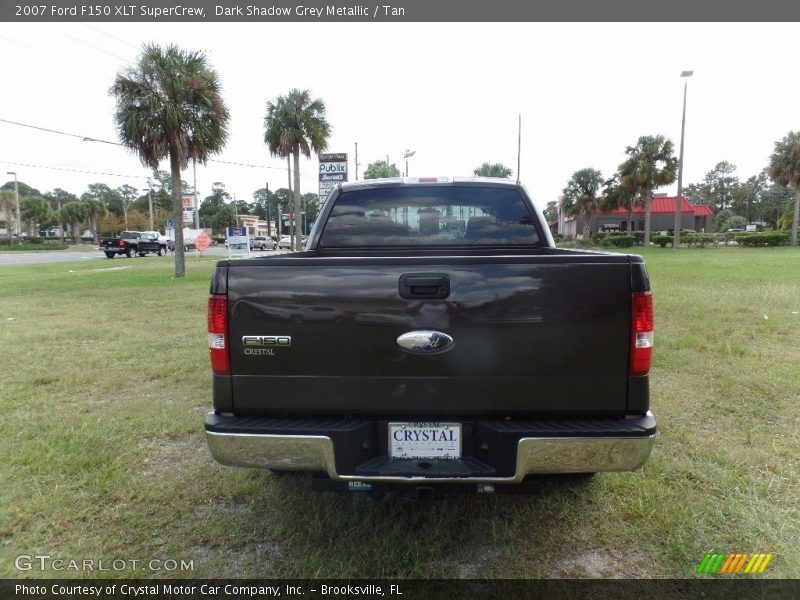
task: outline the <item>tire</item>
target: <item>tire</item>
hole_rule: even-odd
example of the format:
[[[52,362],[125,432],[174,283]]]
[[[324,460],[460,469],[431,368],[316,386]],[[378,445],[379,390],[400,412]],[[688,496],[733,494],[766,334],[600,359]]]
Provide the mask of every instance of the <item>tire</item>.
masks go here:
[[[133,258],[136,256],[135,252],[131,251],[131,249],[127,249],[129,250],[126,250],[125,254],[127,258]]]
[[[141,252],[143,253],[138,253],[139,258],[140,257],[144,257],[147,253]]]
[[[184,246],[184,250],[185,252],[189,252],[190,249],[188,244]]]
[[[162,248],[160,247],[158,252],[158,256],[162,256],[166,254],[166,252],[165,248]]]
[[[116,253],[107,251],[106,253],[105,251],[105,256],[110,259],[112,259],[115,257]]]

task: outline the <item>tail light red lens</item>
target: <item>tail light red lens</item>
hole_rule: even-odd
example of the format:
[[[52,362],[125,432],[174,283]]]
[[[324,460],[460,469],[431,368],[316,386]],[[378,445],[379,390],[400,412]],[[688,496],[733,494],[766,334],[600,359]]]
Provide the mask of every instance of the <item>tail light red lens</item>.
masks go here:
[[[208,343],[212,370],[215,374],[230,375],[230,367],[227,328],[227,297],[220,295],[210,295],[208,301]]]
[[[645,375],[650,371],[652,352],[654,340],[654,320],[652,296],[650,292],[633,292],[631,302],[631,313],[632,317],[631,330],[630,375]]]

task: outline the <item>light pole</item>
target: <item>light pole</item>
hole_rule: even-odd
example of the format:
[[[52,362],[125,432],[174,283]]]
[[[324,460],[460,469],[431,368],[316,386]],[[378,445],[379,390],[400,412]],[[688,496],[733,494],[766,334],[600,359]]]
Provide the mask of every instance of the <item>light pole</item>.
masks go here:
[[[415,151],[410,150],[406,149],[404,153],[405,165],[405,177],[408,177],[409,173],[408,166],[408,158],[412,157],[415,155]],[[387,165],[388,163],[388,158],[387,160]]]
[[[21,231],[20,212],[19,198],[18,187],[17,172],[7,172],[7,174],[14,176],[15,188],[15,193],[16,227],[16,233],[18,236]]]
[[[675,209],[675,219],[673,237],[673,250],[679,249],[681,226],[682,188],[682,176],[684,157],[684,140],[686,107],[686,99],[687,95],[688,81],[684,81],[684,90],[682,120],[680,148],[679,153],[678,180],[677,195]],[[687,79],[693,75],[693,71],[683,71],[680,75],[681,78]]]

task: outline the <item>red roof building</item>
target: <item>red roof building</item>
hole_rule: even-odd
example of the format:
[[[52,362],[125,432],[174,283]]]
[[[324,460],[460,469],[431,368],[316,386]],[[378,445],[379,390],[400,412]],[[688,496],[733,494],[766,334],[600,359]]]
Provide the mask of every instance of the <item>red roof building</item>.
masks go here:
[[[707,205],[692,205],[684,195],[681,199],[681,229],[692,230],[699,232],[708,232],[712,230],[713,213]],[[651,200],[650,214],[651,220],[651,231],[670,231],[674,229],[676,196],[656,195]],[[600,231],[629,231],[627,208],[620,208],[606,213],[596,213],[591,220],[591,234]],[[566,217],[565,222],[565,237],[572,237],[583,232],[583,221],[581,217]],[[633,221],[633,230],[644,231],[645,213],[643,205],[636,205],[632,213]]]

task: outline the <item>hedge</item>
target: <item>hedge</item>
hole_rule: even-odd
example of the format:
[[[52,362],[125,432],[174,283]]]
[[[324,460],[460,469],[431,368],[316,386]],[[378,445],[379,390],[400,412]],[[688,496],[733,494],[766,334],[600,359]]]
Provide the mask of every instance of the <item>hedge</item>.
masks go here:
[[[789,237],[787,233],[774,232],[772,233],[757,233],[746,235],[736,235],[734,239],[741,246],[759,247],[760,246],[780,246],[788,244]]]

